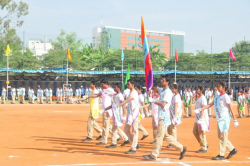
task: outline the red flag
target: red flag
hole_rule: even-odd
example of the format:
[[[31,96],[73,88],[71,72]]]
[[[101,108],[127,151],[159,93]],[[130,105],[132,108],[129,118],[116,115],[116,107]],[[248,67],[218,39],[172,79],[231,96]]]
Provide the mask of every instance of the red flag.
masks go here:
[[[176,62],[180,61],[178,59],[177,49],[175,49],[175,58]]]
[[[229,55],[234,61],[238,61],[237,60],[232,51],[230,47],[229,54]]]

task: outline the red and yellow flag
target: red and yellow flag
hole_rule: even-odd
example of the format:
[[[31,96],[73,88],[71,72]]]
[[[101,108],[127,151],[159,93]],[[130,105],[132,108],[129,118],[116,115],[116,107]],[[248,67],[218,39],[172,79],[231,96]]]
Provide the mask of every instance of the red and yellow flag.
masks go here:
[[[73,60],[72,59],[68,46],[67,47],[67,53],[69,60]]]

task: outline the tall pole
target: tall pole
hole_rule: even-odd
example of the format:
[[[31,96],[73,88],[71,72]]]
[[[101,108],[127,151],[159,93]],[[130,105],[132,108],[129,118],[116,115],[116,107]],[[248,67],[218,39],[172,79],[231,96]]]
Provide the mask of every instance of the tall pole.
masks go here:
[[[175,60],[175,83],[176,81],[176,58]]]
[[[68,56],[67,58],[67,68],[66,81],[67,86],[68,84]]]
[[[22,52],[23,56],[23,71],[24,69],[24,44],[25,40],[24,42],[25,31],[23,31],[23,54]]]
[[[61,37],[61,69],[62,73],[61,71],[62,78],[61,82],[62,80],[62,87],[63,85],[63,47],[62,38],[62,34]]]
[[[229,71],[228,78],[229,82],[228,86],[230,89],[230,55],[229,58]]]
[[[123,59],[122,61],[122,93],[124,88],[123,73]]]
[[[7,55],[7,79],[6,83],[7,87],[6,86],[7,92],[7,101],[8,99],[8,94],[9,80],[9,55]]]
[[[212,58],[213,58],[212,51],[212,35],[211,37],[211,71],[213,71],[213,67]]]

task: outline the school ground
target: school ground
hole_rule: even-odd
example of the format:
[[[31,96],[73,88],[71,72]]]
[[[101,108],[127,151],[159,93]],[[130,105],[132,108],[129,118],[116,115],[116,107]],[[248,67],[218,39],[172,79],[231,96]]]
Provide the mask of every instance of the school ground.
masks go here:
[[[217,126],[215,118],[210,118],[211,126],[210,131],[206,133],[209,146],[208,153],[204,154],[198,154],[194,152],[199,149],[199,145],[192,133],[194,121],[194,115],[187,119],[182,119],[183,123],[177,127],[178,141],[188,148],[184,160],[178,160],[180,154],[172,148],[171,149],[165,148],[168,144],[165,140],[159,158],[155,161],[145,161],[141,155],[150,154],[154,145],[149,143],[153,140],[152,135],[151,118],[145,118],[140,122],[148,131],[150,136],[143,141],[139,140],[141,147],[135,154],[128,155],[123,152],[129,150],[129,145],[121,147],[122,139],[118,143],[118,148],[114,149],[108,149],[104,146],[96,146],[96,140],[97,134],[94,130],[94,140],[90,142],[82,142],[81,140],[87,136],[87,121],[89,113],[89,104],[63,104],[59,105],[53,104],[35,104],[31,105],[27,104],[17,104],[13,105],[8,103],[4,105],[0,105],[0,165],[3,166],[57,166],[63,166],[112,165],[133,165],[137,166],[148,165],[160,165],[167,164],[171,165],[190,166],[228,165],[232,166],[237,165],[250,165],[250,118],[246,118],[238,119],[240,126],[235,128],[232,121],[230,126],[229,139],[239,152],[233,158],[223,161],[215,161],[210,159],[219,154],[219,140],[217,137]],[[233,107],[236,113],[236,103],[234,102]],[[101,118],[99,118],[98,122],[101,127]],[[143,137],[140,132],[139,138]],[[109,135],[109,143],[111,142]],[[226,156],[229,154],[227,150]]]

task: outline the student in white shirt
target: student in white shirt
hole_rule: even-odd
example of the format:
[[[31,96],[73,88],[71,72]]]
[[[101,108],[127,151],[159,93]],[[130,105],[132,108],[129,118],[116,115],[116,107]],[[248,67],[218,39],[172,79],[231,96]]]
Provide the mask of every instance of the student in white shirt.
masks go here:
[[[201,112],[200,111],[196,112],[195,121],[193,128],[193,133],[199,144],[201,149],[195,152],[198,153],[207,153],[207,150],[208,146],[206,140],[206,136],[205,132],[208,131],[209,131],[210,125],[208,113],[208,110],[206,109]],[[198,86],[197,89],[197,96],[198,94],[197,100],[195,104],[195,109],[197,109],[202,108],[202,107],[207,105],[207,100],[205,96],[204,96],[202,92],[203,92],[203,88],[202,86]],[[202,113],[202,117],[201,115]],[[203,123],[200,123],[201,122]]]
[[[130,141],[128,138],[128,136],[118,127],[121,127],[123,123],[122,124],[123,111],[121,106],[118,105],[125,100],[124,99],[124,98],[120,91],[122,87],[121,84],[115,82],[114,89],[116,93],[116,94],[113,99],[112,105],[104,109],[107,110],[112,109],[113,115],[113,122],[112,131],[112,135],[111,142],[113,143],[105,148],[117,148],[117,133],[124,141],[124,143],[120,146],[125,146],[125,145],[130,143]]]
[[[189,93],[190,101],[190,103],[188,107],[188,115],[191,116],[192,116],[192,108],[191,110],[192,101],[191,103],[193,96],[193,92],[192,94],[191,88],[188,88],[188,92],[186,93]]]
[[[11,95],[12,103],[10,104],[15,104],[16,90],[13,86],[11,89]]]
[[[228,135],[230,123],[231,118],[230,113],[231,112],[234,122],[236,128],[239,124],[236,119],[236,117],[232,109],[231,101],[229,96],[226,93],[228,87],[227,86],[225,82],[220,82],[218,85],[218,89],[220,93],[220,96],[216,97],[212,103],[206,106],[201,107],[203,108],[197,108],[201,111],[202,111],[209,108],[213,106],[215,106],[214,110],[215,110],[216,117],[218,125],[217,129],[218,131],[218,138],[220,139],[219,144],[220,142],[220,152],[218,156],[211,158],[214,160],[225,160],[224,156],[226,151],[226,147],[230,152],[226,159],[228,159],[232,157],[237,153],[237,151],[232,144],[228,139]],[[203,117],[202,113],[201,112],[201,117]]]
[[[248,116],[245,117],[250,117],[250,93],[248,89],[246,89],[247,97],[246,96],[247,106]]]
[[[4,86],[2,86],[2,93],[1,97],[2,101],[2,104],[5,104],[5,102],[6,90]]]
[[[189,112],[188,107],[189,109],[190,102],[191,96],[190,98],[190,93],[188,93],[186,87],[184,90],[184,110],[185,116],[182,118],[188,118],[189,116]]]
[[[209,105],[212,101],[212,92],[211,92],[209,87],[206,88],[205,96],[207,100],[207,102]],[[211,108],[209,108],[208,111],[209,117],[211,117]]]
[[[175,127],[181,123],[182,109],[182,102],[181,97],[179,93],[179,88],[178,84],[174,83],[172,86],[172,93],[175,95],[172,97],[170,109],[171,125],[168,126],[168,133],[174,137],[177,141],[177,127]],[[166,147],[168,148],[172,148],[172,145],[170,144]]]
[[[157,131],[156,142],[153,150],[151,154],[152,155],[144,155],[143,157],[147,160],[156,160],[159,154],[160,150],[162,146],[163,140],[167,140],[174,148],[180,152],[180,158],[178,159],[183,159],[187,148],[180,144],[173,136],[169,134],[167,128],[171,123],[169,109],[171,103],[172,97],[172,93],[170,89],[169,90],[169,86],[171,79],[169,76],[165,75],[166,76],[162,76],[161,83],[161,84],[163,88],[157,88],[159,89],[152,88],[152,90],[158,90],[160,93],[160,100],[155,102],[159,107],[159,118]]]
[[[142,134],[144,136],[140,139],[143,140],[149,136],[149,135],[145,128],[141,125],[140,121],[145,118],[145,115],[143,109],[141,107],[145,105],[144,102],[144,97],[141,90],[142,90],[142,88],[140,85],[136,86],[135,90],[137,91],[139,99],[139,103],[140,111],[139,122],[138,129]],[[138,146],[140,146],[139,144]]]
[[[242,94],[243,94],[243,91],[239,91],[238,93],[237,104],[238,102],[237,107],[239,117],[236,118],[242,118],[243,117],[243,113],[244,101]]]
[[[127,118],[126,123],[124,127],[124,131],[132,143],[131,148],[130,150],[125,152],[127,154],[134,154],[136,153],[136,149],[140,147],[137,147],[138,141],[138,137],[139,113],[140,115],[139,106],[139,99],[137,91],[134,88],[134,80],[129,79],[127,82],[127,88],[130,89],[130,92],[126,100],[119,104],[121,105],[118,106],[122,106],[128,103],[127,112]],[[132,132],[130,132],[130,128],[132,127]]]

